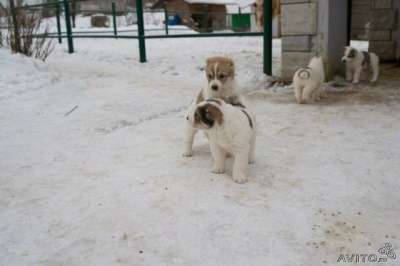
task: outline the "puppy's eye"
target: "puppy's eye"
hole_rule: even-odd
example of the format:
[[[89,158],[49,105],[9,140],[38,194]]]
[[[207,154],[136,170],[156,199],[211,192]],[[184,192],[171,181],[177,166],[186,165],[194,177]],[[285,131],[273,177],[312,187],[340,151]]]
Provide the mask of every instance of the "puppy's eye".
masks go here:
[[[227,76],[225,74],[219,74],[219,79],[223,79]]]
[[[212,74],[208,74],[207,77],[208,75],[208,79],[212,79],[213,78]]]

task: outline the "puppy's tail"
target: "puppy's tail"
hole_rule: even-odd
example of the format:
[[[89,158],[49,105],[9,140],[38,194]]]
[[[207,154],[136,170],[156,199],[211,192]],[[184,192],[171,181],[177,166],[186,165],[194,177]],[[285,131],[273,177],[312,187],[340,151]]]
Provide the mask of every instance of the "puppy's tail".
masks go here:
[[[298,70],[298,74],[297,74],[300,79],[309,79],[311,76],[310,68],[302,68]]]

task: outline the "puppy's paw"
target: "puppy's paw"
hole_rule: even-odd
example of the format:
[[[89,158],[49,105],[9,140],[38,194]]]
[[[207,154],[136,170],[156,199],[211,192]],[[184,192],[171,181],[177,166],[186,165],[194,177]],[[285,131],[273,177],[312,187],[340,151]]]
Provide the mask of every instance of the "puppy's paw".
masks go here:
[[[191,151],[186,151],[181,155],[184,157],[192,157],[193,156],[193,152]]]
[[[358,84],[359,82],[359,80],[353,80],[352,84],[353,83],[354,84]]]
[[[322,91],[319,96],[320,99],[324,98],[328,98],[328,95],[326,91]]]
[[[248,178],[244,175],[236,175],[238,176],[233,176],[233,180],[235,183],[242,184],[247,182]]]
[[[221,174],[225,173],[225,169],[226,168],[222,167],[213,166],[212,170],[211,171],[212,173],[217,174]]]

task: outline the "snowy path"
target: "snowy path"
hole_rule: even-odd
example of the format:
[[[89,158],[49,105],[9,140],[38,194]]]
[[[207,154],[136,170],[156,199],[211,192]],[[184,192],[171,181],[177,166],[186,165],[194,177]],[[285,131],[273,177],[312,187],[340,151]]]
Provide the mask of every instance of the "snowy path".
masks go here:
[[[253,38],[236,39],[190,40],[161,40],[148,42],[149,64],[138,64],[136,43],[110,40],[99,44],[84,40],[77,42],[77,55],[67,55],[59,47],[46,64],[10,55],[0,48],[0,196],[0,265],[275,265],[336,265],[339,254],[356,253],[374,253],[386,242],[391,242],[400,257],[400,163],[400,92],[397,84],[367,88],[362,86],[329,91],[328,98],[318,105],[300,106],[294,103],[292,94],[284,90],[277,92],[257,90],[249,94],[255,108],[259,122],[257,161],[250,169],[252,179],[244,185],[233,184],[228,175],[214,175],[210,173],[211,160],[206,141],[200,137],[196,139],[195,156],[189,159],[181,157],[184,108],[203,84],[204,78],[201,68],[206,55],[230,51],[238,66],[238,79],[247,90],[257,88],[262,80],[261,69],[260,40]],[[384,265],[396,265],[397,261],[390,260]],[[76,105],[76,110],[66,116]]]

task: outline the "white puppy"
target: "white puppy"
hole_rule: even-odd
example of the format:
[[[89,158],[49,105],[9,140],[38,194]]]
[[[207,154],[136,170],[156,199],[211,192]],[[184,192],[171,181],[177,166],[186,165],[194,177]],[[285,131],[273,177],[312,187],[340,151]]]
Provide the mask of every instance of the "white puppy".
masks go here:
[[[363,51],[362,52],[352,47],[346,47],[344,55],[342,58],[342,62],[346,64],[346,80],[355,83],[359,83],[361,76],[363,72],[369,74],[372,70],[372,76],[370,80],[371,82],[375,82],[378,80],[379,72],[379,57],[374,53],[370,53]]]
[[[293,79],[293,84],[295,95],[296,101],[300,104],[304,103],[308,103],[316,101],[320,99],[320,89],[325,79],[325,75],[323,61],[321,57],[313,57],[310,61],[308,67],[298,69],[295,73]]]
[[[244,97],[240,96],[237,87],[235,80],[235,68],[233,60],[229,58],[220,56],[207,58],[207,61],[205,71],[207,78],[207,86],[202,90],[199,93],[192,105],[194,106],[203,101],[210,98],[217,98],[225,100],[227,102],[241,106],[245,105]],[[187,124],[185,131],[184,148],[183,155],[188,157],[193,155],[192,147],[193,147],[194,138],[198,130]]]
[[[198,104],[190,109],[186,118],[191,126],[197,129],[205,131],[209,138],[211,151],[214,162],[212,173],[221,174],[225,172],[225,167],[226,153],[231,153],[234,157],[233,173],[232,176],[234,181],[238,183],[243,183],[247,181],[247,167],[248,163],[253,163],[255,158],[255,117],[248,109],[226,103],[223,100],[212,98]]]

